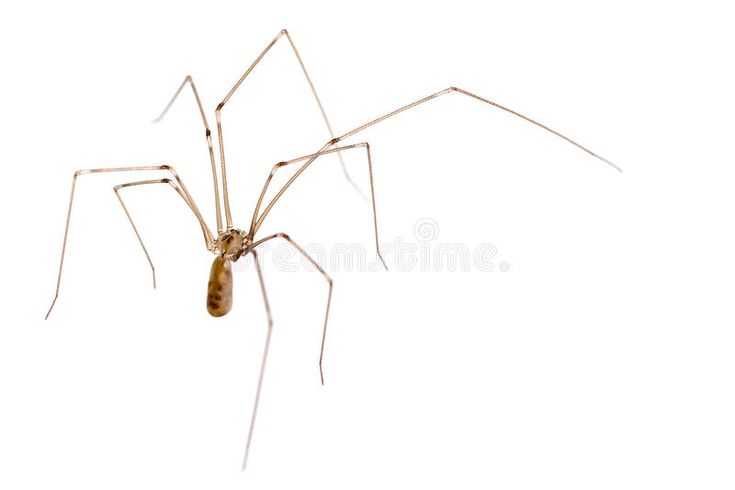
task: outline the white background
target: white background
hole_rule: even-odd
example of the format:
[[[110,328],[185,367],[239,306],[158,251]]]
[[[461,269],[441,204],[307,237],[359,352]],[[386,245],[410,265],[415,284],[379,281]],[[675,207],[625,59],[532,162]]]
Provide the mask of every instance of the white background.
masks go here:
[[[732,24],[728,10],[711,1],[688,7],[665,2],[470,3],[458,1],[409,5],[390,2],[167,3],[17,2],[2,7],[1,192],[3,218],[0,353],[0,489],[237,488],[732,488],[735,483],[732,302],[733,122]],[[213,124],[213,109],[253,59],[283,26],[293,35],[338,133],[445,86],[459,85],[539,119],[621,165],[624,175],[533,126],[458,95],[447,96],[351,138],[372,143],[382,242],[415,242],[413,223],[429,217],[439,225],[437,243],[493,244],[510,271],[352,271],[331,267],[335,286],[322,389],[316,369],[326,285],[315,271],[278,272],[266,252],[264,266],[276,324],[249,469],[239,472],[266,324],[253,267],[236,272],[234,311],[219,320],[206,315],[204,296],[212,256],[204,249],[196,222],[173,192],[162,187],[128,189],[126,195],[157,268],[159,289],[152,291],[149,267],[111,189],[113,185],[153,175],[86,176],[79,179],[61,294],[50,320],[42,321],[53,293],[72,174],[78,168],[166,162],[175,166],[214,227],[209,161],[198,115],[187,91],[161,125],[150,124],[186,74],[193,74]],[[288,45],[281,40],[223,111],[235,225],[246,228],[258,190],[273,163],[318,149],[329,138]],[[344,181],[335,157],[317,163],[282,200],[261,232],[285,231],[304,244],[360,243],[373,262],[371,210]],[[356,152],[347,160],[357,181],[367,189],[365,160]]]

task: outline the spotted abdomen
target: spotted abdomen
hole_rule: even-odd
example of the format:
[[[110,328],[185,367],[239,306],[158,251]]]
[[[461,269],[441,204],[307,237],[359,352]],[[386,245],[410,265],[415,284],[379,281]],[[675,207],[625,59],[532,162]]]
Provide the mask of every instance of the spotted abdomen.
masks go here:
[[[232,295],[233,283],[231,265],[230,261],[221,256],[217,256],[214,260],[211,268],[208,286],[207,303],[207,310],[212,316],[219,317],[228,313],[232,306]]]

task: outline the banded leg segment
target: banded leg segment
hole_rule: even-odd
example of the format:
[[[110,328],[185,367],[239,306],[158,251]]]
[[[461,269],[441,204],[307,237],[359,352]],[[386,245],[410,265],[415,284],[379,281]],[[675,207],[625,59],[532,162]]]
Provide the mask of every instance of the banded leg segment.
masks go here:
[[[153,122],[156,123],[160,122],[167,113],[187,83],[191,88],[196,101],[205,130],[205,135],[208,147],[214,188],[215,205],[217,226],[218,234],[222,233],[223,229],[222,224],[219,188],[214,152],[212,142],[211,133],[206,115],[197,90],[192,78],[189,74],[181,84],[175,93],[161,113]]]
[[[58,271],[56,288],[54,297],[45,318],[48,318],[54,306],[59,294],[61,277],[62,275],[65,253],[68,237],[75,190],[78,177],[82,175],[132,171],[143,171],[158,170],[167,171],[171,173],[194,213],[205,231],[205,234],[208,238],[208,242],[212,241],[211,234],[194,201],[180,178],[173,167],[166,165],[149,165],[147,166],[138,166],[122,167],[102,168],[78,170],[73,174],[73,178],[70,195],[59,267]]]
[[[124,188],[128,187],[152,184],[167,184],[177,192],[196,216],[196,212],[183,192],[173,180],[166,178],[161,179],[157,179],[131,182],[118,185],[114,187],[115,193],[128,219],[139,242],[150,265],[153,278],[153,287],[156,288],[156,277],[154,265],[147,249],[143,242],[138,230],[125,204],[119,191]],[[205,240],[205,244],[208,248],[212,239],[204,222],[200,221]]]
[[[259,211],[268,188],[277,170],[283,167],[314,158],[329,154],[336,153],[340,156],[342,151],[359,148],[365,148],[366,152],[369,175],[374,227],[375,246],[378,256],[386,271],[388,269],[380,250],[378,232],[377,217],[372,161],[370,144],[365,142],[329,149],[316,153],[277,163],[272,169],[263,187],[258,200],[251,221],[250,232],[251,240],[260,227],[263,221],[257,221]]]
[[[312,92],[319,108],[326,126],[331,138],[334,139],[334,132],[310,76],[296,47],[290,35],[286,29],[282,29],[276,36],[259,55],[225,96],[215,110],[218,138],[222,179],[223,196],[227,229],[232,229],[232,221],[229,203],[226,176],[226,170],[221,115],[221,111],[225,105],[252,71],[276,43],[280,39],[284,36],[286,36]],[[340,155],[339,157],[345,176],[353,187],[360,193],[359,189],[350,177]]]

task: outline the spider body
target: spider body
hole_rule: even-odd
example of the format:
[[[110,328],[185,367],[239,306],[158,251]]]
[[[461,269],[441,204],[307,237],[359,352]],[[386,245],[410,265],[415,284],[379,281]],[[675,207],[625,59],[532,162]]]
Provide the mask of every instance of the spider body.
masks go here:
[[[217,317],[226,315],[231,309],[233,300],[232,296],[233,290],[232,264],[251,251],[252,241],[246,232],[235,229],[222,232],[213,243],[211,249],[216,255],[211,267],[207,295],[207,310],[210,315]]]

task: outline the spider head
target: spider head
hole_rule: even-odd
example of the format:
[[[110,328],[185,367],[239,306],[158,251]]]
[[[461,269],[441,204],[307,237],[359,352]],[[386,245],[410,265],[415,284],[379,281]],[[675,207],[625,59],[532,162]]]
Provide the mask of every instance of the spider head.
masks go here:
[[[222,256],[229,261],[236,262],[241,256],[245,255],[249,252],[253,242],[243,230],[232,229],[222,232],[214,242],[214,252]]]

